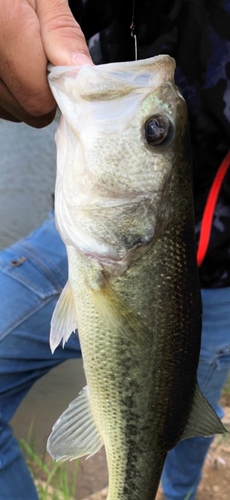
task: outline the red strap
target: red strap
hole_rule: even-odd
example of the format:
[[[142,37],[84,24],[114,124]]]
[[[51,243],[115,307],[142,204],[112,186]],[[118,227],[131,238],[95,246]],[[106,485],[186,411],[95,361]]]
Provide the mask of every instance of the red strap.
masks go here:
[[[227,170],[230,163],[230,151],[229,151],[220,166],[217,172],[210,190],[204,211],[201,226],[200,238],[198,247],[197,256],[197,263],[199,267],[202,263],[206,254],[210,238],[213,217],[217,200],[222,183]]]

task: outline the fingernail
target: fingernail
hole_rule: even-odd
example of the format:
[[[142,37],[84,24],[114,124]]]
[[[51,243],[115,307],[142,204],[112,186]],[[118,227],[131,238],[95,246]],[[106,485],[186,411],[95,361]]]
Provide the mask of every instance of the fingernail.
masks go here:
[[[72,59],[75,65],[83,65],[85,64],[94,65],[90,57],[84,54],[78,53],[74,54],[73,53]]]

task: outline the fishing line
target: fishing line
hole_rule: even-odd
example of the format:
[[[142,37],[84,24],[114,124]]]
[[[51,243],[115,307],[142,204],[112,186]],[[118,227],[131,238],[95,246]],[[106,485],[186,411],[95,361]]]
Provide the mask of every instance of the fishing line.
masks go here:
[[[135,31],[136,29],[136,27],[134,23],[135,7],[135,0],[133,0],[132,17],[130,28],[131,32],[131,36],[134,40],[134,50],[135,60],[137,60],[137,36]]]

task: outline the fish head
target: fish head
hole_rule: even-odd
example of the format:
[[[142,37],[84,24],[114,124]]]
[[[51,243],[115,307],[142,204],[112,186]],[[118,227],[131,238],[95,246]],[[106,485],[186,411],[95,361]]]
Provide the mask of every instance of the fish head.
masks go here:
[[[83,253],[94,256],[101,260],[125,261],[138,248],[154,242],[161,235],[169,220],[172,207],[170,192],[171,188],[171,179],[179,158],[184,156],[184,141],[187,125],[187,117],[186,104],[174,82],[175,61],[166,54],[145,60],[96,66],[68,67],[57,67],[52,69],[49,78],[51,89],[63,114],[57,134],[58,164],[56,191],[56,207],[57,223],[65,243],[74,246]]]

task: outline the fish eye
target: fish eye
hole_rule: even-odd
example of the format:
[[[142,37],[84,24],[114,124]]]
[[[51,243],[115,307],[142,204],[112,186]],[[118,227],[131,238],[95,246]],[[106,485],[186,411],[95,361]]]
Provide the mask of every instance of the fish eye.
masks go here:
[[[173,137],[173,126],[171,121],[166,116],[162,115],[154,115],[147,120],[144,127],[145,129],[145,136],[147,143],[151,146],[165,145],[169,143]]]

